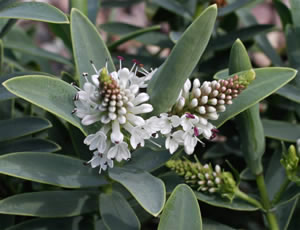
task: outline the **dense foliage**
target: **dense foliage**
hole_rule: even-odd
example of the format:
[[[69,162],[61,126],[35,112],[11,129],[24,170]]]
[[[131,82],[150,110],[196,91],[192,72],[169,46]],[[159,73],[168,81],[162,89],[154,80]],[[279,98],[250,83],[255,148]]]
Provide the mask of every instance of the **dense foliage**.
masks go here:
[[[300,68],[300,0],[289,0],[289,7],[281,0],[269,1],[280,18],[280,25],[260,24],[249,11],[265,1],[253,0],[228,0],[220,1],[198,0],[69,0],[70,10],[66,13],[50,4],[32,1],[0,0],[0,230],[109,229],[173,229],[204,230],[248,229],[299,230],[300,196],[300,79],[296,71]],[[114,16],[119,8],[131,9],[138,4],[144,4],[148,20],[152,24],[145,28],[115,21]],[[59,54],[39,47],[33,41],[41,25],[51,31],[53,38],[63,44]],[[270,31],[279,31],[286,42],[280,51],[273,48],[266,36]],[[111,12],[110,21],[99,26],[96,22],[98,13]],[[259,53],[265,56],[270,64],[262,64],[250,54]],[[123,46],[134,46],[134,55]],[[19,22],[30,22],[29,27]]]

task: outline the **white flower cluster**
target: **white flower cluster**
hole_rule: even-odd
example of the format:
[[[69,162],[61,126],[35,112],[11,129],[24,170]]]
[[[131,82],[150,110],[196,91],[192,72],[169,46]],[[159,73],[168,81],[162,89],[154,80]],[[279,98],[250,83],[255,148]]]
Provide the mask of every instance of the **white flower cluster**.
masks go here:
[[[88,145],[90,150],[94,152],[94,156],[89,162],[93,168],[100,166],[99,174],[102,170],[106,170],[108,166],[113,168],[113,160],[121,161],[131,159],[130,147],[134,149],[139,145],[144,146],[144,140],[151,137],[152,131],[145,129],[147,127],[146,122],[139,114],[150,113],[153,109],[152,105],[146,103],[149,99],[149,95],[143,92],[139,92],[140,88],[147,87],[147,83],[151,78],[155,71],[147,72],[142,66],[139,71],[144,74],[143,78],[136,75],[139,68],[135,62],[131,70],[122,67],[122,59],[120,56],[120,69],[116,72],[108,73],[107,67],[97,70],[93,63],[91,62],[96,74],[91,76],[91,81],[88,80],[87,73],[83,74],[86,80],[82,89],[76,87],[78,91],[74,99],[75,106],[74,113],[80,118],[83,125],[90,125],[96,122],[100,122],[102,126],[97,133],[88,135],[83,142]]]
[[[84,143],[88,145],[90,150],[94,152],[94,156],[88,163],[93,167],[101,166],[99,172],[113,166],[114,160],[118,161],[127,160],[131,158],[130,150],[135,149],[139,146],[144,146],[146,140],[159,133],[166,137],[165,146],[172,155],[177,150],[179,146],[184,146],[184,149],[187,154],[192,154],[198,142],[204,145],[200,138],[211,139],[215,137],[218,130],[208,121],[218,119],[218,112],[224,112],[226,108],[225,104],[232,104],[232,99],[238,96],[241,92],[255,77],[254,71],[247,75],[237,76],[228,79],[202,83],[197,79],[192,82],[188,79],[185,83],[180,93],[176,102],[169,111],[145,120],[139,114],[150,113],[153,109],[151,104],[146,103],[149,99],[149,95],[144,92],[140,92],[140,88],[146,88],[148,82],[152,77],[156,70],[147,71],[135,61],[131,70],[122,67],[122,62],[123,58],[119,56],[120,62],[120,70],[109,73],[106,66],[98,71],[92,62],[91,63],[96,73],[92,76],[89,82],[87,74],[83,74],[86,80],[82,89],[76,87],[78,91],[75,97],[75,108],[74,113],[80,118],[83,125],[90,125],[100,121],[101,125],[100,130],[94,134],[90,134],[85,138]],[[137,72],[143,73],[142,77],[137,77]]]

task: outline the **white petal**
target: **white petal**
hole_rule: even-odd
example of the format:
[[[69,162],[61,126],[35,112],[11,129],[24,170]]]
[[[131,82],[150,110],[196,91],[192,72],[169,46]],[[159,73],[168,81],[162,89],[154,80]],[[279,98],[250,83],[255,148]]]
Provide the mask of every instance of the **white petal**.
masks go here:
[[[122,133],[121,134],[120,126],[118,120],[114,120],[116,121],[113,121],[112,126],[112,132],[110,137],[112,142],[115,143],[120,143],[122,142],[124,137]]]
[[[93,83],[94,83],[98,88],[100,84],[99,80],[99,76],[97,75],[92,75],[91,78]]]
[[[128,113],[126,117],[127,117],[128,121],[132,124],[136,126],[141,126],[145,124],[145,122],[143,118],[139,116],[133,115],[135,114]]]
[[[97,114],[87,115],[82,119],[81,123],[84,125],[89,125],[94,123],[100,120],[101,118],[100,113],[95,113]]]
[[[149,100],[149,95],[146,93],[142,93],[138,94],[132,102],[134,105],[138,105]]]
[[[127,109],[131,112],[135,114],[137,114],[148,113],[152,111],[153,109],[152,105],[148,104],[141,104],[143,105],[135,106],[134,107]]]
[[[180,125],[181,121],[181,120],[179,116],[174,115],[169,118],[173,127],[178,127]]]

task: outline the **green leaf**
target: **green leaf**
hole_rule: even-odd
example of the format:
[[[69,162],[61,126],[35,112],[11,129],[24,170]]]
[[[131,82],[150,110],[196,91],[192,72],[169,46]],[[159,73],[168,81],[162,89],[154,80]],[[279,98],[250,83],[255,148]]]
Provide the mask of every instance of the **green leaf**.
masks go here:
[[[265,134],[265,136],[273,139],[280,140],[288,142],[293,142],[295,143],[300,137],[300,125],[295,124],[282,121],[270,120],[265,119],[263,120],[262,121],[263,125]]]
[[[275,213],[278,219],[279,228],[283,230],[291,230],[291,228],[289,228],[289,225],[293,215],[294,215],[297,204],[299,200],[299,198],[296,199],[291,201],[283,205],[276,209]]]
[[[275,151],[272,156],[269,162],[265,175],[265,180],[270,201],[271,200],[273,200],[275,195],[279,190],[281,185],[285,182],[286,176],[284,167],[281,166],[280,160],[282,156],[282,151],[280,147],[279,150]]]
[[[269,41],[265,35],[257,35],[255,38],[255,40],[260,49],[264,52],[264,54],[268,56],[272,62],[273,65],[278,66],[283,66],[284,64],[281,59],[281,58],[274,48],[272,46]],[[246,9],[241,9],[237,11],[237,13],[242,23],[246,26],[257,25],[258,23],[255,18],[249,11],[249,9],[245,8]]]
[[[82,227],[80,225],[80,221],[84,218],[80,217],[75,217],[71,218],[39,218],[22,222],[7,229],[5,230],[59,230],[57,229],[66,230],[82,230],[86,229],[86,226]]]
[[[189,27],[175,46],[165,62],[157,71],[150,82],[148,88],[148,92],[150,96],[150,102],[154,107],[152,114],[159,114],[168,110],[175,102],[184,83],[191,73],[197,64],[208,42],[213,29],[217,14],[217,7],[214,5],[207,8]]]
[[[245,168],[241,173],[240,176],[241,180],[245,180],[250,181],[256,180],[256,176],[254,175],[253,174],[249,168]]]
[[[180,16],[189,20],[192,20],[192,16],[190,12],[186,9],[184,5],[180,4],[178,1],[168,0],[151,0],[151,3],[155,4],[163,8]]]
[[[293,79],[296,75],[296,70],[290,68],[276,67],[268,67],[264,68],[254,69],[256,74],[256,78],[237,98],[233,100],[233,104],[227,107],[225,112],[220,114],[218,120],[213,124],[218,127],[225,123],[228,120],[252,106],[270,95]],[[220,79],[224,79],[228,78],[228,71],[226,70],[217,73],[213,78]]]
[[[261,122],[259,112],[259,106],[260,105],[256,104],[251,107],[236,117],[236,121],[240,135],[241,149],[248,166],[253,174],[257,175],[262,173],[263,169],[262,164],[262,157],[265,151],[265,141],[262,123]],[[240,40],[237,40],[233,45],[230,53],[229,68],[229,74],[233,74],[241,71],[252,70],[251,62],[246,49]]]
[[[25,117],[21,118],[18,118],[6,120],[1,120],[0,123],[1,130],[0,135],[0,141],[5,141],[9,140],[14,139],[28,135],[44,130],[51,127],[52,126],[50,122],[48,120],[36,117]]]
[[[92,23],[96,24],[96,19],[99,11],[100,5],[100,4],[99,0],[88,0],[88,17]]]
[[[238,30],[232,31],[229,33],[222,35],[220,35],[210,41],[207,47],[208,52],[209,51],[217,51],[225,49],[231,47],[235,40],[238,39],[242,40],[243,42],[251,40],[255,36],[259,34],[269,32],[275,26],[271,25],[254,25],[248,27],[242,28]],[[170,34],[172,41],[178,42],[176,41],[181,37],[181,33],[176,32],[173,32]]]
[[[299,197],[300,195],[300,188],[297,184],[293,183],[294,184],[291,184],[283,194],[280,201],[279,201],[275,207],[278,207],[289,202],[290,201],[291,201]]]
[[[7,20],[7,21],[4,26],[0,29],[0,38],[4,37],[10,30],[15,24],[17,21],[17,19],[0,19],[1,20]]]
[[[3,46],[3,42],[0,38],[0,74],[2,74],[3,64],[4,50]],[[0,86],[1,88],[1,84]],[[0,97],[1,99],[1,95]]]
[[[101,2],[101,7],[104,8],[115,8],[113,7],[120,8],[127,8],[133,5],[141,2],[145,0],[104,0],[102,1]]]
[[[55,7],[49,4],[38,2],[27,2],[23,3],[17,3],[13,4],[8,7],[1,10],[0,11],[0,18],[6,18],[25,19],[34,20],[53,23],[69,23],[69,21],[66,15],[61,11]]]
[[[18,152],[54,152],[60,150],[60,146],[55,143],[55,142],[48,140],[36,138],[33,138],[29,139],[21,140],[5,143],[0,143],[0,155],[5,153]]]
[[[220,8],[218,14],[219,17],[221,17],[234,12],[238,9],[243,7],[247,5],[249,3],[253,1],[251,0],[240,0],[238,1],[234,1],[233,3],[226,5],[228,6],[222,7]]]
[[[300,103],[300,88],[291,84],[286,84],[285,86],[279,89],[276,93],[277,94],[288,99],[297,103]]]
[[[136,215],[135,213],[127,201],[120,193],[116,192],[113,192],[109,194],[101,194],[100,197],[100,209],[101,217],[106,227],[111,230],[137,230],[141,228],[139,220]]]
[[[254,25],[252,26],[246,27],[235,31],[231,31],[230,33],[223,35],[217,37],[211,40],[211,41],[208,45],[207,50],[212,51],[216,51],[221,50],[227,48],[229,48],[236,39],[240,39],[244,42],[251,40],[255,36],[259,34],[264,33],[270,32],[270,30],[275,26],[271,25]]]
[[[284,29],[288,24],[292,24],[292,17],[291,13],[289,9],[284,3],[279,0],[274,0],[272,1],[275,8],[280,17],[281,23]]]
[[[51,153],[35,152],[24,152],[22,153],[13,153],[0,156],[0,173],[7,175],[16,177],[41,183],[49,184],[61,187],[68,188],[97,187],[107,183],[103,176],[99,175],[97,170],[94,170],[90,167],[83,164],[85,162],[78,159],[61,155]]]
[[[294,27],[290,25],[288,25],[285,30],[286,39],[287,47],[287,53],[289,62],[292,67],[296,68],[300,67],[300,63],[299,59],[300,53],[300,43],[298,39],[300,34],[300,28],[298,27]]]
[[[210,205],[222,208],[225,208],[233,210],[242,211],[254,211],[258,210],[258,208],[244,201],[237,198],[235,199],[231,202],[227,199],[225,199],[217,195],[208,194],[197,192],[195,190],[195,194],[198,200],[199,200]]]
[[[77,92],[74,87],[67,83],[61,80],[49,77],[36,75],[29,75],[27,76],[23,76],[11,79],[3,83],[3,84],[9,91],[22,98],[60,117],[69,122],[73,125],[79,128],[82,132],[86,133],[80,123],[80,120],[74,115],[72,115],[72,110],[74,109],[74,105],[73,98]]]
[[[115,49],[122,44],[132,39],[136,39],[135,38],[153,31],[159,30],[161,28],[160,25],[155,25],[150,27],[141,29],[129,34],[122,36],[119,40],[115,41],[107,46],[111,50]]]
[[[109,176],[114,180],[118,182],[124,186],[135,198],[142,207],[153,216],[158,216],[164,206],[166,193],[164,183],[159,179],[153,176],[149,173],[145,171],[138,169],[130,168],[121,168],[115,167],[109,171]]]
[[[98,32],[96,27],[92,24],[86,16],[76,9],[72,9],[71,14],[71,33],[73,49],[74,58],[76,64],[77,74],[81,74],[87,72],[90,74],[94,74],[95,72],[90,63],[90,59],[93,61],[97,69],[105,67],[107,61],[108,63],[108,70],[111,72],[115,70],[115,68],[109,52],[104,42]],[[81,86],[83,85],[84,79],[80,77],[79,81]]]
[[[234,229],[228,226],[212,220],[208,219],[203,219],[203,229],[206,230],[234,230]]]
[[[16,195],[4,199],[0,201],[0,213],[4,214],[17,215],[29,216],[46,217],[67,217],[76,216],[87,213],[96,211],[98,209],[98,205],[95,201],[97,192],[85,191],[46,191],[42,192],[25,193]]]
[[[299,226],[299,222],[300,210],[300,206],[299,197],[298,200],[297,205],[296,207],[293,215],[290,221],[288,228],[288,230],[298,230]],[[286,230],[285,228],[284,230]]]
[[[172,156],[169,152],[168,150],[155,151],[145,147],[146,148],[140,148],[137,150],[133,152],[131,160],[122,167],[129,168],[138,168],[147,171],[153,171],[159,168],[165,164]]]
[[[298,27],[299,25],[300,27],[300,11],[299,13],[300,7],[300,1],[298,0],[290,0],[289,3],[290,1],[291,8],[290,8],[292,16],[293,22],[294,25]]]
[[[173,44],[169,39],[167,35],[157,31],[147,31],[147,33],[140,34],[136,35],[135,33],[140,31],[140,32],[145,30],[145,28],[129,24],[118,22],[107,22],[109,23],[101,24],[100,28],[109,33],[119,35],[123,37],[128,38],[128,35],[133,35],[134,40],[136,40],[144,44],[149,45],[155,45],[159,46],[163,48],[169,48],[173,46]],[[156,30],[156,27],[151,28]]]
[[[0,101],[5,100],[7,100],[17,98],[17,96],[11,93],[6,89],[2,83],[5,82],[5,81],[17,76],[27,75],[36,74],[40,74],[48,76],[52,76],[50,74],[41,72],[15,72],[10,74],[4,75],[3,74],[0,78]]]
[[[184,184],[181,184],[176,187],[166,203],[165,207],[160,219],[158,230],[167,230],[171,229],[182,230],[188,229],[189,230],[202,230],[202,220],[199,206],[197,200],[193,191],[190,187]]]
[[[42,49],[37,47],[32,46],[28,46],[19,42],[17,43],[10,40],[5,40],[5,48],[6,48],[18,51],[23,53],[32,55],[38,57],[47,59],[64,64],[72,67],[73,65],[69,60],[59,55]]]

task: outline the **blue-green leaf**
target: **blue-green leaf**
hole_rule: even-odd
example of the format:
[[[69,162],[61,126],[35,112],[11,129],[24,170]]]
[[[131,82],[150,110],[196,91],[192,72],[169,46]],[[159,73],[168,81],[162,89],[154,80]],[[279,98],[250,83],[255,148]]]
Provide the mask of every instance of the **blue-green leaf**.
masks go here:
[[[99,175],[97,170],[94,170],[88,166],[84,166],[84,161],[74,158],[51,153],[24,152],[22,153],[13,153],[0,156],[0,173],[3,174],[37,182],[42,183],[49,184],[61,187],[68,188],[97,187],[107,183],[103,176]]]
[[[148,212],[154,216],[158,216],[162,209],[164,205],[166,197],[166,193],[164,183],[159,179],[153,176],[149,173],[145,171],[139,169],[129,168],[121,168],[115,167],[109,171],[109,176],[114,180],[122,184],[135,198],[144,209]]]
[[[165,207],[160,219],[158,230],[167,230],[171,229],[182,230],[202,230],[202,220],[199,206],[197,200],[193,191],[190,187],[184,184],[181,184],[176,187],[171,195],[168,200]]]
[[[12,196],[4,199],[0,201],[0,213],[4,214],[17,215],[29,216],[46,217],[67,217],[76,216],[87,213],[96,211],[98,209],[98,205],[95,201],[97,198],[97,192],[85,191],[45,191],[41,192],[25,193]]]
[[[141,226],[139,221],[136,215],[131,207],[127,201],[121,194],[116,192],[113,192],[109,194],[101,194],[100,197],[100,211],[102,219],[107,228],[111,230],[139,230]]]

